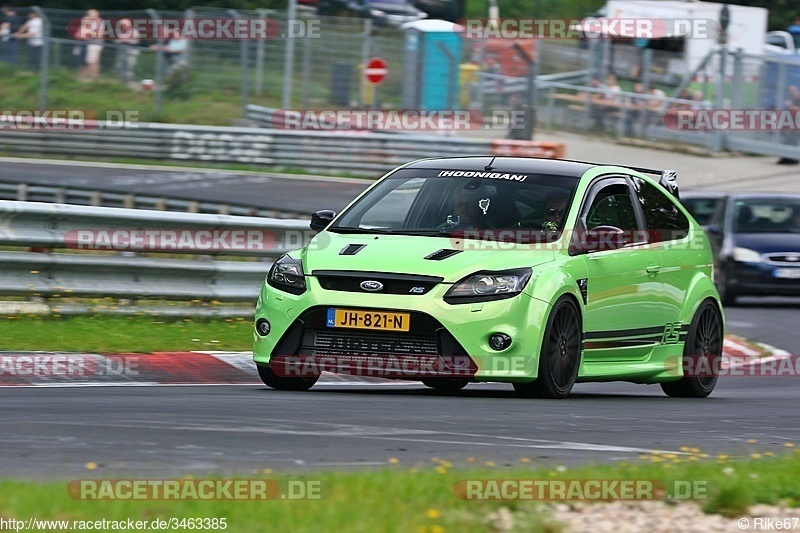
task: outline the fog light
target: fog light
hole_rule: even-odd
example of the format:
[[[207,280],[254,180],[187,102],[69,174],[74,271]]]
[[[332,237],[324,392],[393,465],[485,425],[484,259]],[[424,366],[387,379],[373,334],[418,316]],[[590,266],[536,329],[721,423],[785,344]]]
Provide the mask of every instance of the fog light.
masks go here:
[[[497,351],[504,350],[509,347],[512,341],[511,337],[505,334],[501,333],[495,333],[490,336],[489,340],[489,344],[491,348]]]
[[[263,319],[259,319],[256,323],[256,329],[257,333],[261,336],[267,336],[270,332],[271,328],[270,324],[267,320]]]

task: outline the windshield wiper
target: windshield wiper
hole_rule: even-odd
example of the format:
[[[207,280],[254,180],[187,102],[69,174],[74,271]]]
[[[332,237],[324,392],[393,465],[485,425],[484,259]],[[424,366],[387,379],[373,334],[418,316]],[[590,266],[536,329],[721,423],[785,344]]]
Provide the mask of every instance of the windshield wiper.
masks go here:
[[[404,229],[389,230],[390,233],[395,234],[405,235],[426,236],[437,236],[448,237],[452,234],[450,230],[444,228],[440,229],[417,229],[410,228]]]
[[[328,231],[339,233],[353,233],[376,234],[390,234],[391,230],[375,228],[349,227],[350,226],[337,226],[329,229]]]
[[[438,236],[450,236],[451,232],[446,229],[427,229],[399,228],[395,229],[387,228],[365,228],[357,227],[342,226],[330,228],[329,231],[341,233],[359,233],[374,234],[397,235]]]

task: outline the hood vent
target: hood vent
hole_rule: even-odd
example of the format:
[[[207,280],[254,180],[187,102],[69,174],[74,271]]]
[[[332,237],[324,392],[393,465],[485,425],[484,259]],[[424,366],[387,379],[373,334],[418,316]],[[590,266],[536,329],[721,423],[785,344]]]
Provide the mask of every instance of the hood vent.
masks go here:
[[[428,255],[423,259],[438,261],[443,260],[459,253],[463,250],[445,249],[441,249]]]
[[[354,255],[367,246],[364,244],[349,244],[343,248],[339,253],[339,255]]]

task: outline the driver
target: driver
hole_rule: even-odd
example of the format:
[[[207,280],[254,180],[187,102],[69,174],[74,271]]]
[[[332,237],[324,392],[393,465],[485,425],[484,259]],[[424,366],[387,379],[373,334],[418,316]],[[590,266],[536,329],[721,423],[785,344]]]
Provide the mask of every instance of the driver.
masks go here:
[[[463,187],[459,187],[455,190],[454,197],[453,213],[448,216],[445,226],[451,229],[477,229],[484,225],[485,213],[491,205],[491,198],[485,187],[479,187],[475,189]]]
[[[548,231],[556,231],[560,229],[562,224],[562,220],[565,212],[568,199],[568,194],[560,190],[549,194],[546,200],[545,213],[545,219],[542,225],[542,229]]]

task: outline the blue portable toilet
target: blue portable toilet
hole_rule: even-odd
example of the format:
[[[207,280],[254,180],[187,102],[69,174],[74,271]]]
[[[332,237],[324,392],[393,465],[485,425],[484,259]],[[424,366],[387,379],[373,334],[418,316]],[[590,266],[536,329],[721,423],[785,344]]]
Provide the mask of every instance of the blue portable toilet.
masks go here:
[[[405,32],[405,39],[403,83],[404,107],[429,111],[435,110],[458,109],[459,79],[459,68],[462,52],[461,27],[448,21],[425,19],[404,24],[402,28]]]

